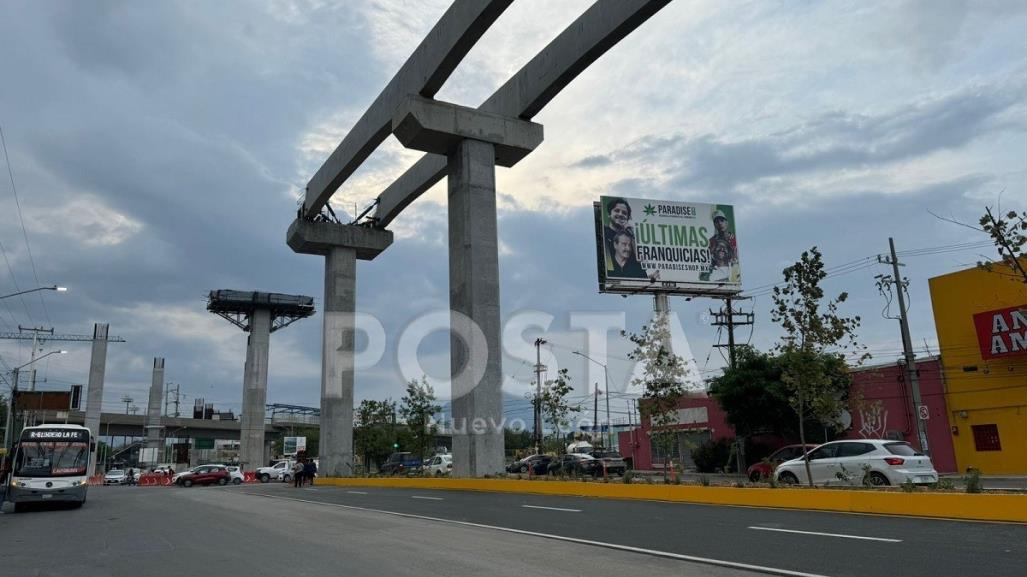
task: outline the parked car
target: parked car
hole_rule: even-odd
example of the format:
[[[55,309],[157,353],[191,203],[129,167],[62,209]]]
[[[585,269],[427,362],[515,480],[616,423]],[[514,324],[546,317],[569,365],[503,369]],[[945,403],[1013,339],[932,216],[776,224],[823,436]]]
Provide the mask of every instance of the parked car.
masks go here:
[[[908,482],[916,484],[933,484],[938,482],[938,475],[929,457],[915,450],[908,442],[866,439],[857,441],[835,441],[821,445],[809,453],[809,462],[814,485],[840,484],[845,485],[859,485],[866,484],[878,486],[896,485]],[[779,482],[789,484],[808,483],[804,460],[797,458],[780,464],[774,474]]]
[[[747,470],[747,475],[750,481],[756,482],[770,478],[773,474],[778,465],[786,461],[803,457],[806,452],[814,449],[818,446],[814,444],[803,445],[799,444],[787,445],[778,449],[762,461],[751,465]]]
[[[269,482],[273,480],[291,481],[292,469],[294,461],[285,459],[275,462],[272,466],[256,468],[256,477],[260,482],[265,483]]]
[[[451,474],[453,466],[452,455],[446,454],[442,455],[437,455],[428,460],[424,470],[426,474],[433,476],[442,476]]]
[[[605,467],[605,471],[607,475],[625,475],[627,468],[626,463],[620,454],[614,451],[609,451],[597,450],[590,453],[592,457],[600,460]],[[598,473],[602,474],[604,470],[600,469]]]
[[[511,473],[526,473],[530,472],[535,475],[543,475],[547,473],[550,464],[554,458],[549,455],[531,455],[513,463],[507,467],[507,471]]]
[[[548,473],[554,475],[558,474],[575,475],[583,475],[602,476],[602,461],[588,454],[580,453],[569,453],[562,455],[559,459],[555,459],[548,465]]]
[[[122,485],[128,483],[128,477],[126,471],[119,469],[112,469],[105,474],[103,482],[104,485]]]
[[[173,479],[175,484],[185,487],[190,487],[195,484],[209,485],[210,484],[226,485],[230,482],[231,476],[226,467],[222,465],[202,465],[176,475]]]
[[[422,459],[410,452],[397,452],[390,455],[388,459],[379,469],[380,474],[389,475],[404,474],[409,471],[416,471],[421,467]]]
[[[237,485],[242,483],[246,480],[242,470],[240,466],[227,466],[226,468],[230,475],[231,480],[230,482]]]

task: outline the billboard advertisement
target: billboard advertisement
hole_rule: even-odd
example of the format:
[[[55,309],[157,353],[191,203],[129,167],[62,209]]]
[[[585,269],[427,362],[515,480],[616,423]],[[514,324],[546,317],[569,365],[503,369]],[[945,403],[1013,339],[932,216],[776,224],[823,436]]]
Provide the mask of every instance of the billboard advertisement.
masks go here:
[[[649,292],[667,292],[694,295],[730,296],[741,291],[739,248],[734,211],[732,205],[683,202],[603,196],[594,206],[600,292],[626,293]]]
[[[1027,355],[1027,304],[1013,307],[974,314],[973,318],[979,346],[982,358],[987,359],[1002,357]]]
[[[288,455],[294,455],[299,451],[306,451],[306,436],[300,437],[284,437],[283,444],[283,454]]]

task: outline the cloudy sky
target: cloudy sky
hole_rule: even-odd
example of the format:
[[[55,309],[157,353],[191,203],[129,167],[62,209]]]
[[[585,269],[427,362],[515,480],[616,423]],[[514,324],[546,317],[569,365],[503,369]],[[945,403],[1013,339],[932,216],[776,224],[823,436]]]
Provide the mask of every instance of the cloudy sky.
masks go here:
[[[587,70],[534,119],[545,126],[546,141],[521,164],[498,172],[503,314],[509,320],[504,367],[510,398],[522,398],[539,323],[551,341],[549,365],[568,368],[581,391],[602,375],[570,352],[587,346],[582,325],[622,319],[627,330],[637,330],[651,315],[651,300],[597,294],[591,203],[603,194],[734,204],[745,286],[756,297],[741,306],[756,313],[756,324],[739,338],[767,348],[778,338],[766,289],[804,249],[818,245],[835,271],[826,288],[853,294],[844,311],[864,318],[860,336],[880,362],[893,362],[901,348],[897,322],[884,319],[873,275],[889,272],[875,261],[892,236],[907,263],[913,339],[920,352],[937,350],[927,278],[967,267],[994,250],[972,244],[986,237],[931,216],[931,212],[972,223],[987,205],[1027,209],[1027,35],[1027,3],[1007,1],[741,2],[675,0]],[[166,357],[168,381],[180,384],[188,408],[198,396],[225,409],[239,409],[246,336],[204,308],[208,289],[226,288],[307,294],[321,300],[323,259],[292,253],[283,241],[304,185],[447,7],[447,2],[382,0],[232,2],[14,1],[0,20],[0,120],[9,158],[0,171],[0,294],[53,283],[71,290],[0,300],[0,332],[33,326],[54,327],[57,333],[90,334],[94,322],[107,322],[127,343],[110,345],[104,410],[123,410],[126,393],[144,408],[153,356]],[[406,327],[448,306],[444,183],[411,205],[391,226],[397,242],[376,261],[359,265],[358,309],[379,318],[386,334],[381,361],[357,374],[357,398],[399,397],[404,378],[422,370],[442,380],[448,368],[448,338],[436,330],[417,347],[420,368],[397,363],[397,344]],[[588,1],[517,0],[477,45],[436,97],[475,107],[586,8]],[[320,391],[320,315],[272,335],[268,401],[316,405]],[[362,208],[418,157],[390,138],[332,200],[340,215]],[[700,370],[711,376],[724,364],[706,310],[719,301],[671,299]],[[39,363],[41,387],[58,388],[87,381],[89,344],[49,344],[70,352]],[[612,330],[607,349],[612,388],[623,391],[631,369],[625,342]],[[0,340],[0,370],[29,362],[28,344]]]

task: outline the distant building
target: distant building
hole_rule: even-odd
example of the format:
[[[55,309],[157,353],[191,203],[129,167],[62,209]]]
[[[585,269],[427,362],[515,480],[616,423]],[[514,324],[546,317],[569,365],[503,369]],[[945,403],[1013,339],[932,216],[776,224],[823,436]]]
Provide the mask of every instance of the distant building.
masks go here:
[[[833,435],[833,439],[856,438],[887,438],[906,441],[919,447],[910,391],[906,383],[904,366],[896,362],[860,368],[852,372],[853,383],[850,392],[850,406],[846,416],[847,428]],[[678,430],[671,453],[676,463],[681,463],[687,469],[693,466],[690,448],[710,440],[735,439],[735,431],[727,421],[727,416],[715,399],[703,393],[684,396],[679,403],[676,426]],[[928,442],[933,463],[939,472],[953,472],[957,471],[949,429],[941,363],[937,356],[916,360],[922,399],[930,413],[927,425]],[[633,431],[619,433],[621,456],[632,459],[634,468],[644,470],[663,468],[664,456],[650,441],[651,428],[648,419],[642,419],[641,426]],[[798,442],[798,439],[762,436],[754,440],[771,448]]]

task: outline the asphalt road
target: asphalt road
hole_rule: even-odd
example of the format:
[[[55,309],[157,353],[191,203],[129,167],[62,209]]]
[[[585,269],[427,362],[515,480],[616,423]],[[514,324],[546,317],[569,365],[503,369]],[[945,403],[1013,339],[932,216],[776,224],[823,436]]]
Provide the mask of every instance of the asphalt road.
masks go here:
[[[436,575],[533,577],[654,575],[740,577],[752,573],[642,554],[475,527],[256,495],[261,492],[287,498],[299,495],[328,501],[355,496],[338,489],[296,489],[278,484],[236,487],[91,487],[87,503],[80,509],[50,509],[0,516],[0,577],[167,577],[201,576],[292,577],[337,575],[383,577]]]
[[[327,508],[387,511],[537,533],[592,542],[597,549],[604,546],[639,548],[653,553],[689,556],[832,577],[879,575],[932,576],[980,575],[1022,577],[1027,574],[1027,525],[967,522],[882,516],[619,500],[471,492],[321,487],[296,489],[278,484],[242,486],[241,491],[273,501],[318,503]]]

